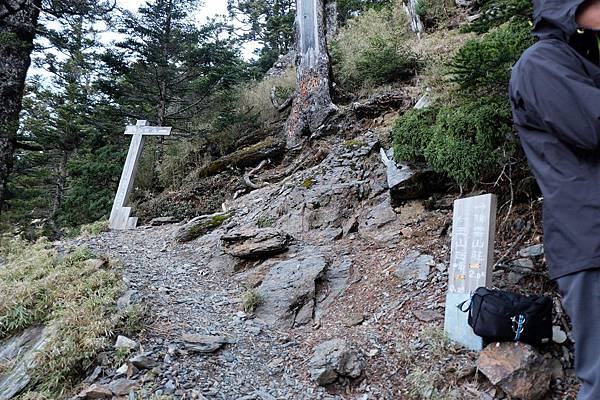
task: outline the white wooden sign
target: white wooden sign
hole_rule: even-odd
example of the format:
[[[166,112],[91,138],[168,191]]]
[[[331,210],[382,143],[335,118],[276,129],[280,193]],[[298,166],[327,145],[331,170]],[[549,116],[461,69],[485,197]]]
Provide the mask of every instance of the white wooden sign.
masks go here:
[[[478,287],[491,285],[493,265],[497,200],[495,195],[489,194],[454,201],[451,254],[444,329],[448,336],[453,340],[472,350],[481,350],[483,346],[483,340],[474,334],[467,322],[468,314],[461,311],[457,306],[463,302],[469,300],[472,294]]]
[[[128,229],[134,229],[137,224],[137,217],[131,217],[131,207],[126,207],[129,197],[134,185],[135,177],[140,156],[143,149],[146,136],[169,136],[171,132],[171,127],[156,127],[148,126],[146,120],[138,120],[135,126],[126,126],[125,134],[132,135],[132,139],[113,205],[109,221],[109,228],[119,230]]]

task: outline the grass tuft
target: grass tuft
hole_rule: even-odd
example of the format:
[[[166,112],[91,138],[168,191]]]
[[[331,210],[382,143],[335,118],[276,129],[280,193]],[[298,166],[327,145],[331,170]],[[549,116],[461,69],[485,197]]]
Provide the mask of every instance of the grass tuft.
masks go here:
[[[262,295],[255,289],[249,289],[244,293],[242,301],[245,312],[249,313],[253,313],[264,301]]]

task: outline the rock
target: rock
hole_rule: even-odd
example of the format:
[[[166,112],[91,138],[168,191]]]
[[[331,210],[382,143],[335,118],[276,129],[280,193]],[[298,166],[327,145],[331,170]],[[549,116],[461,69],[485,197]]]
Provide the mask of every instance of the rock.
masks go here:
[[[122,366],[118,368],[115,372],[115,376],[117,376],[118,377],[127,375],[129,369],[128,364],[123,364]]]
[[[542,244],[538,244],[536,245],[531,246],[521,249],[519,252],[519,256],[522,257],[536,257],[540,256],[544,254],[544,245]]]
[[[568,337],[566,333],[558,326],[553,326],[552,330],[553,332],[552,338],[553,342],[554,342],[558,344],[562,344],[566,341]]]
[[[532,260],[528,258],[522,258],[515,260],[511,261],[510,266],[511,270],[524,274],[527,274],[532,272],[535,268],[534,264]]]
[[[149,223],[150,225],[157,226],[169,224],[172,224],[180,222],[180,219],[177,218],[172,216],[169,216],[165,217],[161,217],[153,218]]]
[[[394,160],[382,149],[380,149],[380,155],[383,162],[387,169],[387,181],[393,206],[399,205],[409,200],[422,199],[443,188],[443,180],[440,175],[429,169],[420,169],[412,168],[407,165],[402,165],[398,166]]]
[[[281,262],[273,266],[265,277],[258,290],[263,299],[263,303],[254,311],[256,316],[271,325],[286,327],[291,327],[307,322],[306,316],[314,314],[316,287],[316,280],[322,276],[327,264],[326,258],[313,248],[307,248],[304,252],[291,259]],[[301,317],[296,321],[297,315]]]
[[[120,335],[117,338],[115,345],[115,348],[119,349],[123,349],[134,350],[138,348],[139,344],[135,341],[124,336]]]
[[[505,342],[507,343],[494,343],[485,348],[480,354],[477,364],[479,370],[489,379],[491,383],[498,386],[511,397],[526,400],[541,399],[548,391],[550,386],[551,374],[543,357],[531,346],[521,343]]]
[[[50,331],[42,327],[33,327],[25,330],[22,334],[12,337],[0,342],[0,363],[10,365],[14,362],[11,368],[0,374],[0,399],[11,399],[23,390],[31,381],[29,370],[35,366],[38,353],[42,351],[50,336]]]
[[[199,216],[194,218],[184,225],[177,229],[174,236],[174,240],[180,243],[188,242],[213,230],[220,226],[233,215],[230,211],[225,213],[218,213]]]
[[[224,243],[224,252],[236,257],[246,259],[261,259],[287,251],[291,238],[287,233],[279,229],[273,228],[248,228],[231,232],[221,237],[221,239]]]
[[[212,353],[218,350],[226,344],[233,343],[232,340],[223,336],[202,335],[194,334],[184,334],[182,338],[187,349],[193,352],[206,353]]]
[[[159,365],[158,364],[157,362],[146,355],[137,355],[129,360],[130,363],[134,366],[139,369],[151,369]]]
[[[548,368],[549,369],[553,380],[560,379],[564,379],[565,375],[564,369],[561,362],[557,359],[555,358],[551,358],[547,360],[547,364]]]
[[[431,266],[435,266],[434,258],[430,255],[422,254],[417,251],[411,251],[397,267],[393,274],[395,276],[401,278],[408,278],[413,277],[421,281],[427,281]]]
[[[475,3],[477,1],[473,0],[455,0],[456,5],[459,7],[465,8],[472,7]]]
[[[130,391],[138,387],[137,381],[130,380],[125,378],[120,378],[110,383],[108,386],[115,396],[123,396],[128,395]]]
[[[362,375],[364,368],[364,364],[361,354],[350,346],[346,341],[336,338],[320,344],[314,349],[314,353],[309,362],[309,372],[312,379],[322,386],[326,386],[334,383],[341,378],[348,378],[355,379]]]
[[[78,394],[77,398],[88,399],[107,399],[105,398],[111,399],[113,395],[112,390],[105,386],[96,384],[94,384],[89,387]]]
[[[356,215],[354,215],[344,222],[342,226],[342,231],[343,237],[347,236],[351,233],[356,231],[358,227],[358,220]]]
[[[345,321],[344,324],[346,327],[350,327],[357,326],[363,323],[365,319],[365,316],[361,313],[353,313],[348,316]]]

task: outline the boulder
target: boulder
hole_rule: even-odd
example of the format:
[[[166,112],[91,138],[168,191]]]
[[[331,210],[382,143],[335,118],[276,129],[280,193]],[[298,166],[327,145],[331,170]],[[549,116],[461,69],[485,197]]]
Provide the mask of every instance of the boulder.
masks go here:
[[[311,378],[321,386],[327,386],[337,382],[341,379],[346,378],[355,379],[361,376],[365,367],[362,355],[343,339],[335,338],[320,344],[315,347],[313,355],[309,362],[309,371]]]
[[[143,355],[138,355],[130,359],[129,362],[135,367],[139,369],[150,369],[155,367],[158,366],[158,363],[147,355],[141,354]]]
[[[271,325],[289,328],[310,322],[314,314],[316,287],[316,281],[322,276],[327,265],[325,257],[312,248],[307,248],[304,252],[288,260],[280,262],[272,267],[257,290],[261,295],[263,302],[256,310],[255,315]]]
[[[174,240],[180,243],[188,242],[213,230],[220,226],[233,215],[230,211],[226,213],[218,213],[199,216],[194,218],[175,231]]]
[[[498,386],[511,397],[524,400],[532,400],[544,398],[550,387],[552,373],[545,359],[531,346],[521,343],[506,342],[506,343],[492,343],[481,352],[477,365],[479,370],[489,379],[491,383]]]
[[[444,185],[444,180],[442,176],[430,169],[424,168],[411,167],[407,165],[402,165],[398,166],[394,160],[392,155],[380,148],[380,155],[383,162],[386,167],[387,182],[393,206],[400,205],[408,200],[412,200],[426,198],[433,193],[442,189]]]
[[[234,231],[222,236],[221,239],[224,244],[224,252],[233,256],[244,259],[257,259],[266,258],[287,251],[291,238],[287,233],[279,229],[273,228],[247,228]]]
[[[124,396],[128,395],[131,391],[135,389],[139,386],[136,381],[131,380],[124,378],[120,378],[110,383],[108,386],[115,396]]]

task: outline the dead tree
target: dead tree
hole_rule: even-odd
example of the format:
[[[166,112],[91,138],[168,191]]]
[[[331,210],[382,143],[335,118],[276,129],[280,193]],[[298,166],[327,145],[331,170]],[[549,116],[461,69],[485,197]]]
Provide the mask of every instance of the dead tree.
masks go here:
[[[296,61],[297,85],[290,115],[286,124],[286,144],[288,149],[296,147],[301,143],[303,137],[315,132],[337,108],[332,102],[330,93],[331,83],[331,72],[329,55],[327,49],[327,31],[332,31],[326,27],[326,0],[296,0],[297,11],[295,24],[297,56]],[[328,7],[329,11],[336,7]]]

